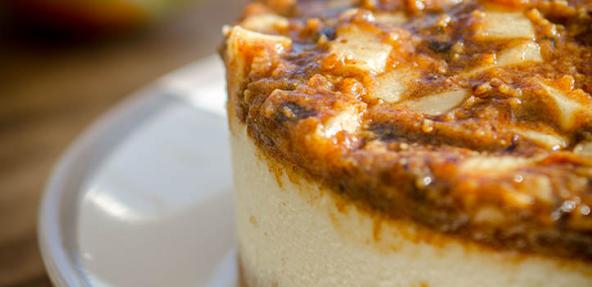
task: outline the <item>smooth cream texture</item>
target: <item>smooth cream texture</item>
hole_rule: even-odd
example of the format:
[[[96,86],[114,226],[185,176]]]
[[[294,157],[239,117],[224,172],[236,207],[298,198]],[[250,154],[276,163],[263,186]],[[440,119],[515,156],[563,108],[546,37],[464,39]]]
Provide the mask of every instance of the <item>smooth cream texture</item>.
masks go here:
[[[329,191],[320,189],[318,185],[299,178],[296,183],[292,182],[285,173],[275,173],[270,171],[268,158],[261,154],[247,135],[243,125],[234,116],[231,120],[232,134],[231,138],[235,187],[235,194],[240,260],[248,287],[314,287],[318,286],[413,287],[499,287],[592,286],[592,266],[579,263],[556,262],[552,259],[494,251],[476,246],[463,246],[460,242],[440,234],[432,234],[432,244],[413,235],[432,231],[418,231],[413,223],[373,220],[369,214],[359,210],[351,204],[341,202]]]

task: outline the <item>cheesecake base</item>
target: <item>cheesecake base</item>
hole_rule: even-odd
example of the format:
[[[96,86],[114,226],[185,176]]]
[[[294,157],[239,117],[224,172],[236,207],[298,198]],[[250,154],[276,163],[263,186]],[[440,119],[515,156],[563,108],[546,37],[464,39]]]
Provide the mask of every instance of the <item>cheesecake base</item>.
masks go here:
[[[247,134],[245,126],[236,119],[230,121],[232,133],[231,137],[235,188],[235,194],[242,286],[255,287],[374,286],[394,287],[435,286],[440,287],[557,286],[592,286],[592,265],[584,262],[490,248],[470,241],[433,231],[409,221],[388,219],[347,200],[305,176],[300,175],[289,166],[268,156],[258,148]]]

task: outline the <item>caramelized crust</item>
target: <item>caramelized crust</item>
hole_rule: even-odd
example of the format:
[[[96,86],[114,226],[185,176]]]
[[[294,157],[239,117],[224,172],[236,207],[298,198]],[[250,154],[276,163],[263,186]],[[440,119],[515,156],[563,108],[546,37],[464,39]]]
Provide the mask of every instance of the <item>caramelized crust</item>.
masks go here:
[[[388,217],[408,219],[439,231],[464,237],[496,247],[592,261],[592,17],[592,5],[588,1],[460,0],[362,0],[302,1],[270,0],[249,4],[240,25],[227,28],[223,55],[227,64],[230,116],[236,116],[246,124],[250,135],[262,150],[301,169],[309,176],[327,185],[339,194]]]

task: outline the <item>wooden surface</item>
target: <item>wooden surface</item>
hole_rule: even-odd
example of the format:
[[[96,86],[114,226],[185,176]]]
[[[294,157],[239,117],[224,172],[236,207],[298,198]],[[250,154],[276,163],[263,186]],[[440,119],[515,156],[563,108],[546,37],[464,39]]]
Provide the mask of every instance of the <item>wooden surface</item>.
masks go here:
[[[221,25],[235,18],[241,5],[238,0],[199,0],[158,25],[140,33],[112,39],[73,44],[41,44],[35,41],[10,39],[1,41],[0,60],[0,286],[51,286],[43,267],[37,247],[36,230],[37,211],[43,186],[55,161],[77,135],[95,119],[127,95],[168,72],[206,55],[214,53],[220,40]]]

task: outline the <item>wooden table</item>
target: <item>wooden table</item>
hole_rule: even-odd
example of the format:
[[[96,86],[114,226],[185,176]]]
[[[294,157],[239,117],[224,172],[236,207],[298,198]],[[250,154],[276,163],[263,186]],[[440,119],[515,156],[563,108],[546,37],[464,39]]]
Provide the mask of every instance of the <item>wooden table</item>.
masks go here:
[[[0,52],[0,286],[51,286],[40,259],[36,236],[36,218],[41,193],[52,166],[71,141],[96,118],[127,95],[168,72],[206,55],[214,53],[220,40],[221,26],[238,16],[242,0],[198,0],[162,23],[143,32],[121,38],[74,44],[40,44],[22,40],[3,40]]]

